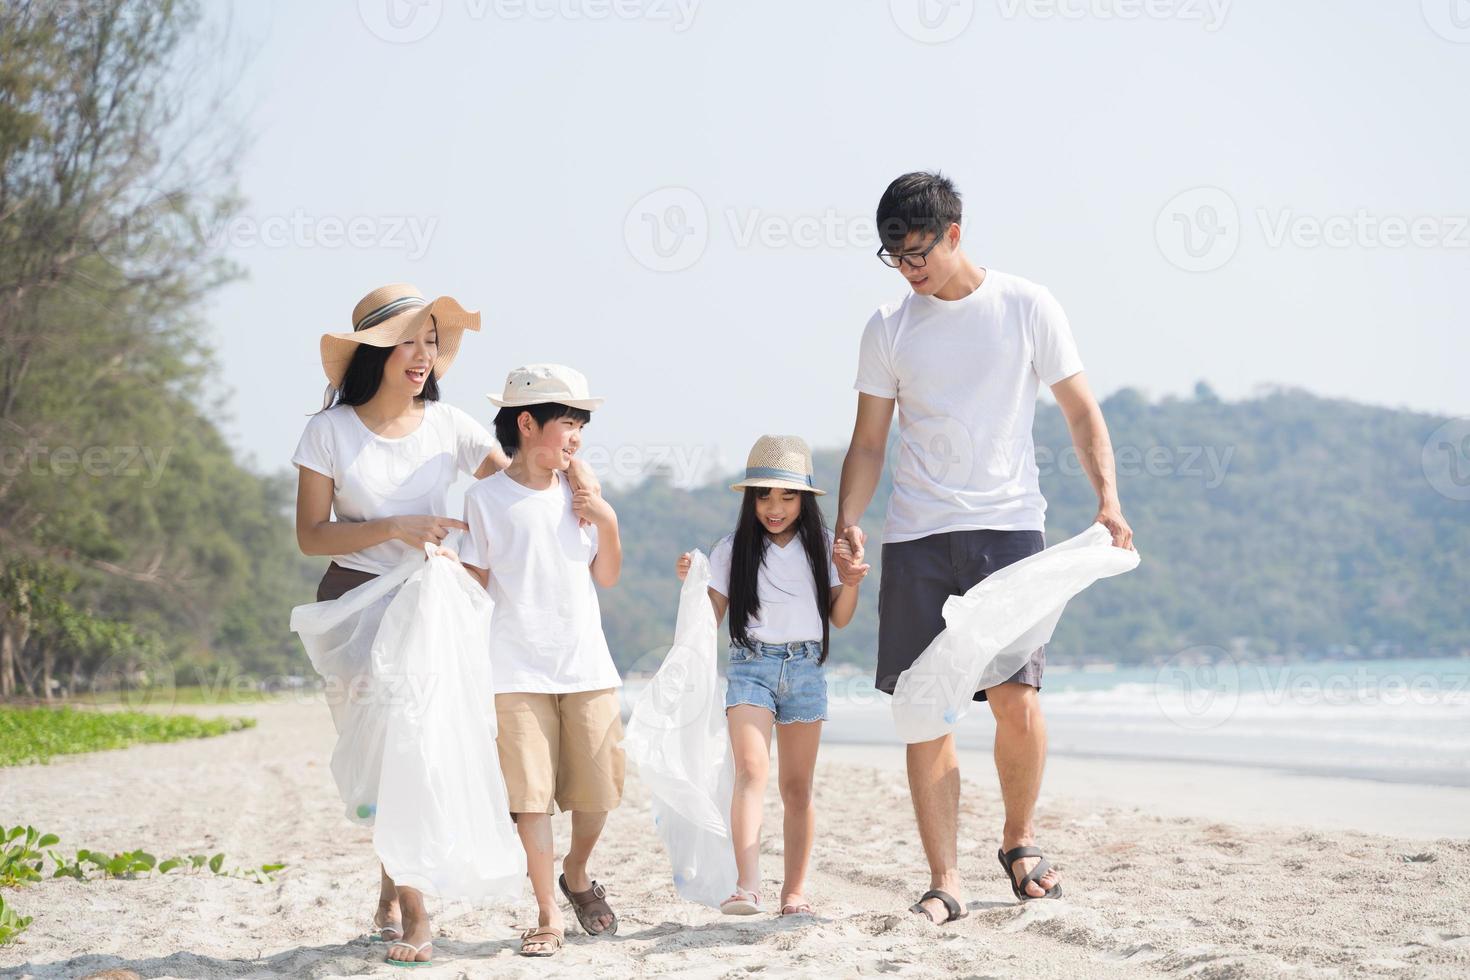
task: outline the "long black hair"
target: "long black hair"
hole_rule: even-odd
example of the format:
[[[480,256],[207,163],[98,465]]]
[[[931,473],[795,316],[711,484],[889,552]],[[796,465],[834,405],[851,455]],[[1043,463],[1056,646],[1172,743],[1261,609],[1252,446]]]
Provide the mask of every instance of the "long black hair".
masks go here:
[[[380,387],[386,363],[395,348],[359,344],[350,362],[330,408],[339,405],[359,406],[369,402]],[[427,401],[439,401],[440,395],[437,380],[432,369],[427,374],[422,391],[417,397]]]
[[[767,497],[774,489],[763,487],[746,487],[733,540],[729,585],[729,626],[732,643],[746,647],[753,646],[748,634],[748,622],[758,616],[760,606],[758,591],[759,574],[769,542],[769,534],[761,524],[756,511],[756,501]],[[813,575],[817,610],[822,624],[820,664],[825,661],[829,644],[831,593],[829,546],[825,521],[814,493],[798,491],[802,500],[796,523],[796,536],[800,539]]]

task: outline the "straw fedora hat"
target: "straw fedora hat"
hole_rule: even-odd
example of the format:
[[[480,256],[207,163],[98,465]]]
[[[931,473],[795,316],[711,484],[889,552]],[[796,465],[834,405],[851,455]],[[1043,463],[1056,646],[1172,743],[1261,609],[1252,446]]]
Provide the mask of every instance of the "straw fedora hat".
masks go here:
[[[478,331],[481,327],[479,311],[467,311],[455,299],[446,296],[427,301],[417,288],[407,283],[392,283],[373,290],[357,303],[352,314],[352,332],[323,334],[320,344],[322,365],[331,388],[340,388],[349,363],[360,345],[391,347],[414,337],[430,317],[435,321],[438,334],[438,351],[433,370],[435,379],[442,378],[458,353],[462,333],[466,330]]]
[[[567,366],[556,364],[531,364],[513,370],[508,374],[502,395],[498,397],[492,394],[485,396],[495,405],[501,407],[519,407],[537,404],[554,403],[589,411],[597,410],[604,402],[604,398],[591,396],[587,380],[583,374]]]
[[[745,479],[732,485],[730,489],[741,492],[750,487],[765,487],[810,492],[824,496],[825,491],[815,488],[811,452],[808,443],[800,437],[787,435],[764,435],[755,443],[748,456]]]

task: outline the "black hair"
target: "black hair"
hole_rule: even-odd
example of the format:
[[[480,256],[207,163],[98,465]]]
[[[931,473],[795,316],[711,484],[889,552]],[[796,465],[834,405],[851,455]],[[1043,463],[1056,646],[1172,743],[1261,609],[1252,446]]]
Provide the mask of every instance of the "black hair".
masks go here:
[[[584,424],[590,422],[592,412],[558,403],[539,403],[531,405],[501,408],[494,418],[493,425],[496,438],[507,456],[514,456],[520,445],[518,420],[521,412],[529,412],[538,427],[544,427],[548,422],[562,418],[569,417]]]
[[[943,234],[951,224],[960,224],[962,216],[961,196],[950,179],[937,172],[921,172],[905,173],[891,182],[881,197],[877,208],[876,223],[880,239],[885,248],[896,252],[902,247],[908,235],[918,231]]]
[[[733,540],[729,584],[729,626],[732,643],[746,647],[753,646],[748,634],[748,623],[759,614],[758,580],[770,535],[760,523],[756,510],[756,500],[766,498],[774,489],[766,487],[746,487]],[[800,491],[801,505],[795,527],[807,557],[815,585],[816,604],[822,627],[820,663],[824,663],[828,652],[831,607],[830,552],[825,521],[814,493]]]
[[[356,406],[365,404],[373,398],[380,387],[386,363],[394,350],[394,346],[381,347],[359,342],[348,365],[341,382],[331,394],[331,398],[321,411],[340,405]],[[423,388],[417,397],[427,401],[439,401],[440,394],[434,370],[428,372]]]

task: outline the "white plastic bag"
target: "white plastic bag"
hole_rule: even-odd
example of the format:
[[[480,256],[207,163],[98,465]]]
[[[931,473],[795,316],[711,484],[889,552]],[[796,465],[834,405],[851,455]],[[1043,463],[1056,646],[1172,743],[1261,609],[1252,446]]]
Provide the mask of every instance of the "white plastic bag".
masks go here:
[[[525,855],[510,817],[507,794],[498,757],[489,643],[493,603],[483,588],[455,560],[432,556],[401,588],[384,615],[372,648],[373,675],[387,698],[380,792],[373,838],[376,850],[393,882],[444,898],[471,901],[519,897],[526,872]]]
[[[325,694],[338,735],[330,767],[350,821],[371,826],[376,811],[387,718],[372,673],[371,650],[384,614],[399,588],[426,563],[415,554],[395,568],[333,599],[293,608],[289,627],[300,636],[313,667],[325,681]]]
[[[949,597],[942,612],[947,625],[897,681],[891,702],[898,735],[907,743],[930,741],[949,733],[970,708],[974,693],[1003,682],[1021,668],[1036,648],[1049,641],[1068,600],[1097,580],[1132,570],[1141,560],[1137,552],[1112,546],[1110,531],[1096,523],[1081,534],[996,571],[962,595]]]
[[[676,890],[684,899],[715,907],[733,891],[738,880],[728,821],[733,792],[733,763],[725,721],[723,692],[716,663],[717,625],[707,591],[710,578],[708,558],[696,550],[681,590],[673,647],[634,705],[625,735],[624,750],[650,791],[655,825],[670,857]]]

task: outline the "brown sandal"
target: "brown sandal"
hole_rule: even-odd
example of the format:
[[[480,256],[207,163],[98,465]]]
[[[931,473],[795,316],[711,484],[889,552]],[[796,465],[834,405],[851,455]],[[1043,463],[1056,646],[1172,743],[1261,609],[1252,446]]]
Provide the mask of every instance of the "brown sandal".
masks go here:
[[[518,951],[519,955],[530,957],[550,957],[560,950],[564,944],[564,932],[554,927],[544,926],[540,926],[527,930],[521,936],[521,943]],[[554,944],[554,948],[535,951],[527,951],[526,947],[528,943],[538,944],[544,947],[551,944],[545,939],[536,937],[549,937]]]
[[[616,935],[618,927],[617,917],[606,901],[606,890],[594,880],[588,890],[574,893],[570,889],[563,873],[558,880],[559,888],[571,903],[579,923],[587,934],[594,937]],[[612,920],[608,926],[599,932],[593,928],[597,918],[604,915],[610,916]]]

